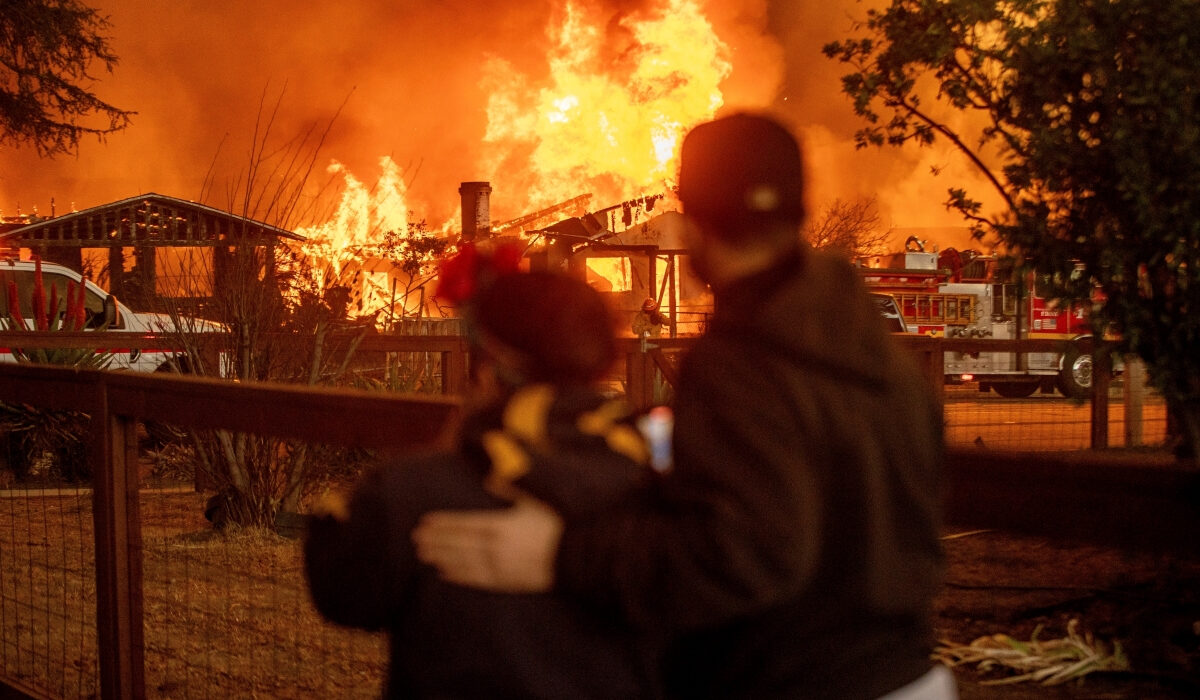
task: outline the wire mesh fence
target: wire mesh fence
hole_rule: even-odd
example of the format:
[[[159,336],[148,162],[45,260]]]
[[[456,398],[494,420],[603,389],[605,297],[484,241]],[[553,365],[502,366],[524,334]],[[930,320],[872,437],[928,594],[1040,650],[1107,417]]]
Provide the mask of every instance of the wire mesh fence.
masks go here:
[[[0,491],[0,634],[0,675],[29,690],[48,697],[94,697],[99,666],[96,645],[96,584],[90,489],[50,487],[36,484]]]
[[[381,695],[386,661],[386,640],[382,635],[341,628],[323,621],[308,599],[299,542],[265,528],[230,528],[218,532],[204,514],[213,493],[197,490],[191,481],[175,482],[149,475],[139,493],[142,550],[145,680],[148,698],[316,697],[371,698]],[[96,583],[90,487],[26,487],[0,491],[0,677],[36,696],[71,698],[100,696],[96,620]]]
[[[1093,418],[1091,400],[1068,399],[1056,393],[1040,392],[1024,399],[1010,399],[980,391],[977,385],[946,386],[943,404],[947,445],[957,447],[975,446],[995,450],[1046,451],[1086,450],[1090,448]],[[1127,383],[1117,380],[1110,389],[1108,411],[1108,448],[1161,448],[1167,440],[1166,404],[1157,392],[1145,391],[1137,402],[1127,400]]]
[[[336,479],[354,478],[368,461],[357,448],[310,444],[297,437],[325,433],[336,445],[384,448],[431,442],[458,406],[450,399],[391,399],[367,392],[325,391],[317,402],[306,404],[314,395],[290,388],[246,387],[214,380],[152,378],[125,373],[92,372],[87,376],[48,367],[6,370],[3,398],[15,406],[86,407],[85,455],[98,470],[95,477],[55,467],[53,452],[23,461],[20,476],[2,463],[0,489],[0,695],[43,697],[273,697],[379,697],[386,660],[386,638],[325,624],[308,599],[299,541],[261,523],[218,529],[212,513],[214,490],[221,488],[211,451],[207,460],[198,457],[195,425],[183,426],[178,417],[217,416],[212,422],[251,426],[233,439],[238,452],[257,443],[256,457],[270,460],[249,470],[272,517],[281,503],[277,467],[294,465],[297,455],[308,455],[323,468],[310,470],[312,487],[325,489]],[[331,452],[350,450],[360,468],[350,476],[325,465]],[[132,411],[161,417],[160,431],[137,430],[125,417]],[[409,427],[405,434],[383,434],[371,421]],[[272,420],[264,415],[281,406],[285,420]],[[115,386],[125,390],[123,401],[110,392]],[[320,416],[324,410],[346,424]]]
[[[386,639],[381,635],[340,628],[323,622],[308,598],[298,541],[261,528],[214,530],[204,515],[209,494],[183,489],[142,490],[146,695],[167,698],[218,698],[241,697],[303,698],[322,697],[367,698],[380,697],[386,663]]]
[[[946,444],[951,447],[974,447],[1005,451],[1037,451],[1057,452],[1093,449],[1093,398],[1068,398],[1050,386],[1021,398],[1005,398],[976,380],[961,384],[939,383],[944,415]],[[1134,374],[1131,370],[1115,377],[1108,384],[1106,414],[1108,448],[1163,448],[1168,440],[1166,403],[1160,394],[1146,386],[1144,371]],[[639,387],[634,371],[610,384],[616,392],[624,392],[635,404],[647,405],[671,402],[679,365],[689,346],[677,339],[651,339],[643,349],[634,346],[634,356],[645,357],[640,367],[644,381]]]
[[[217,486],[197,473],[198,458],[179,437],[188,435],[188,428],[161,432],[175,438],[166,442],[144,432],[137,453],[137,516],[146,696],[160,698],[259,697],[379,697],[386,666],[386,638],[346,629],[325,623],[309,602],[298,541],[267,527],[216,529],[211,511]],[[70,481],[43,461],[54,459],[49,453],[28,460],[32,466],[18,479],[2,469],[0,485],[0,681],[44,697],[96,697],[101,695],[97,625],[97,569],[93,527],[93,494],[85,477]],[[946,387],[944,399],[948,446],[979,446],[989,450],[1081,450],[1090,446],[1092,418],[1091,403],[1043,393],[1023,399],[1003,398],[969,385]],[[1129,384],[1119,379],[1110,386],[1108,415],[1111,446],[1161,446],[1167,436],[1163,400],[1150,391],[1128,400]],[[465,363],[460,359],[448,368],[445,351],[395,351],[367,347],[347,369],[365,377],[400,364],[430,378],[433,392],[445,391],[447,372],[462,373]],[[654,373],[640,390],[653,404],[670,400],[670,382],[685,348],[663,339],[661,357],[642,360]],[[310,475],[310,492],[349,485],[371,464],[369,459],[331,468],[325,447],[306,445],[308,455],[322,455],[323,474]],[[328,410],[327,420],[340,421],[359,398],[327,408],[336,395],[313,400],[311,411]],[[214,385],[198,396],[212,399],[211,407],[233,408]],[[613,377],[614,391],[628,391],[631,374]],[[278,457],[302,444],[293,440],[267,451]],[[386,429],[403,428],[403,421],[392,421]]]

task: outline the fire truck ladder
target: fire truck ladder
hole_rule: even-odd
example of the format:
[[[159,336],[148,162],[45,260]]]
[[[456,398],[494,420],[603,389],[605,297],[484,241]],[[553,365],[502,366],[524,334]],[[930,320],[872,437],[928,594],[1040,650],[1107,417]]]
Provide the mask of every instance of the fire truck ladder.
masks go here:
[[[907,323],[912,324],[968,325],[976,322],[976,296],[969,294],[928,293],[911,293],[899,292],[892,295],[896,300]]]

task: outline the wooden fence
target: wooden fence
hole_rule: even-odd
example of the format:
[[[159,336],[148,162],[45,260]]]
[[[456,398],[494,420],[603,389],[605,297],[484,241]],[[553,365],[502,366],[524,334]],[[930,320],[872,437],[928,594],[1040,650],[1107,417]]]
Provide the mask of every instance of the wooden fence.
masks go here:
[[[0,365],[0,401],[87,412],[91,417],[88,442],[92,465],[100,690],[103,699],[146,697],[142,605],[141,523],[138,508],[136,423],[146,418],[194,428],[224,429],[337,444],[406,449],[431,445],[443,438],[461,409],[456,395],[464,385],[467,363],[461,338],[428,337],[371,339],[364,349],[443,353],[442,395],[410,395],[226,381],[184,376],[91,371],[22,365]],[[1098,452],[1058,455],[949,450],[946,514],[951,524],[1166,551],[1195,551],[1200,530],[1200,469],[1159,457],[1121,457]],[[676,366],[668,355],[685,351],[690,340],[658,338],[648,345],[635,339],[625,343],[625,379],[631,401],[644,405],[654,392],[654,368],[670,383]],[[942,352],[953,348],[971,352],[1004,348],[1023,351],[1043,351],[1042,341],[966,341],[918,338],[906,341],[940,388]],[[161,338],[131,337],[120,339],[120,347],[161,347]],[[1105,372],[1101,372],[1093,413],[1106,410]],[[0,678],[0,696],[26,696],[18,684]],[[1106,427],[1093,429],[1094,443],[1105,444]],[[67,342],[62,333],[45,342]],[[0,347],[13,342],[3,334]],[[73,342],[95,342],[86,336]],[[388,428],[403,424],[402,433]]]
[[[696,337],[646,339],[624,338],[618,343],[624,362],[622,381],[628,400],[636,407],[646,407],[654,403],[656,381],[661,380],[672,386],[676,381],[676,359],[696,342]],[[465,337],[454,335],[369,335],[352,340],[357,353],[379,352],[436,355],[440,364],[440,394],[460,396],[467,385],[468,349]],[[919,361],[937,394],[943,392],[944,356],[946,352],[976,353],[985,352],[1062,352],[1068,345],[1067,341],[1041,340],[955,339],[896,333],[895,339]],[[1112,367],[1109,355],[1102,347],[1095,355],[1091,447],[1098,448],[1108,447],[1108,385]],[[90,347],[95,345],[95,334],[90,332],[32,332],[13,334],[0,331],[0,347],[20,346],[52,348]],[[168,347],[178,344],[169,336],[114,332],[104,334],[107,347],[126,352]],[[223,334],[192,334],[188,342],[203,352],[215,356],[229,341]],[[326,346],[345,348],[351,344],[351,334],[332,334],[323,340]],[[216,368],[221,363],[214,357],[205,364]],[[296,337],[295,342],[312,344],[312,339]]]

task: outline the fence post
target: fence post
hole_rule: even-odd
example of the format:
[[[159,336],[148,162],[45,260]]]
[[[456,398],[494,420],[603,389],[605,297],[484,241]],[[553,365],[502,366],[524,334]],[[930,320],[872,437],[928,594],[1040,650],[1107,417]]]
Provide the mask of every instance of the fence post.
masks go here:
[[[940,402],[944,402],[945,386],[945,361],[944,338],[925,336],[914,336],[898,333],[893,335],[897,340],[901,350],[910,354],[918,364],[925,375],[934,394]]]
[[[672,390],[676,389],[678,382],[678,374],[676,368],[666,356],[660,348],[653,348],[649,353],[652,362],[648,363],[651,374],[656,370],[662,377]]]
[[[653,403],[653,365],[649,358],[648,354],[637,347],[633,347],[627,355],[626,370],[626,386],[627,400],[630,406],[637,410],[648,408]]]
[[[455,349],[441,352],[442,364],[442,393],[446,395],[457,396],[465,394],[468,379],[467,360],[466,355],[467,351],[465,339],[457,338]]]
[[[145,697],[143,610],[142,544],[139,508],[136,424],[131,418],[112,414],[108,405],[106,386],[102,378],[96,385],[96,404],[92,414],[90,445],[93,468],[93,508],[97,597],[96,609],[100,675],[100,696],[105,700],[141,699]]]
[[[930,345],[932,349],[925,353],[926,371],[939,406],[945,403],[945,353],[943,349],[944,341],[939,337],[938,339],[931,339]]]
[[[1111,382],[1112,369],[1111,346],[1097,341],[1093,348],[1093,370],[1091,414],[1091,449],[1103,449],[1108,447],[1109,437],[1108,415],[1109,411],[1109,393]]]
[[[1127,355],[1124,359],[1124,390],[1123,397],[1125,409],[1124,431],[1125,435],[1125,446],[1130,447],[1141,446],[1144,438],[1143,411],[1145,392],[1145,366],[1141,359],[1133,355]]]

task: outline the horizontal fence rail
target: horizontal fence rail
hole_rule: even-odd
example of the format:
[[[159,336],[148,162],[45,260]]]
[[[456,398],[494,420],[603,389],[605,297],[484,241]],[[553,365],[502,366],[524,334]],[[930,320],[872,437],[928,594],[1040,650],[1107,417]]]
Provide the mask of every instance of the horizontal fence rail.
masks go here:
[[[1091,341],[940,338],[897,333],[896,341],[917,359],[946,408],[948,444],[982,444],[987,447],[1027,449],[1028,437],[1018,432],[1028,426],[1039,426],[1042,434],[1058,431],[1039,448],[1061,450],[1161,444],[1166,437],[1167,414],[1163,400],[1151,393],[1144,411],[1141,394],[1134,394],[1136,401],[1130,401],[1129,382],[1124,385],[1124,401],[1112,402],[1109,353],[1102,344],[1095,353],[1094,384],[1091,398],[1049,411],[1007,403],[1008,416],[1001,415],[998,407],[1007,405],[999,401],[984,407],[963,403],[970,391],[943,383],[946,353],[1061,353],[1069,347],[1091,350]],[[353,348],[362,360],[353,364],[349,373],[377,377],[360,385],[459,396],[467,386],[469,349],[465,338],[458,335],[403,335],[341,332],[324,335],[321,342],[328,348]],[[635,406],[643,408],[669,400],[680,357],[692,346],[696,337],[620,339],[618,346],[625,360],[612,384]],[[0,332],[0,346],[88,347],[98,345],[95,332],[65,333]],[[168,334],[104,333],[105,345],[128,351],[169,348],[181,342]],[[217,356],[230,350],[231,336],[218,333],[197,333],[187,339],[192,351],[211,355],[205,366],[211,368],[221,366]],[[290,345],[315,343],[311,336],[275,334]],[[396,382],[391,368],[398,362],[406,362],[409,373],[404,381]],[[394,378],[391,382],[379,380],[384,373]]]
[[[94,470],[89,507],[94,548],[95,633],[101,698],[146,698],[147,606],[144,590],[147,544],[139,498],[137,422],[146,418],[192,428],[221,429],[402,452],[442,444],[459,417],[468,368],[466,345],[459,336],[366,336],[358,348],[365,352],[443,352],[437,393],[417,395],[244,382],[174,375],[92,371],[10,364],[0,366],[0,402],[83,412],[90,417],[86,444]],[[996,451],[979,442],[947,450],[946,512],[948,523],[1161,551],[1195,551],[1200,523],[1200,470],[1159,455],[1133,455],[1091,451],[1062,454]],[[632,403],[645,407],[668,398],[681,357],[695,340],[690,338],[622,339],[626,363],[616,379]],[[954,401],[942,387],[942,353],[998,351],[1043,352],[1062,347],[1054,341],[998,341],[897,337],[927,371],[949,412]],[[1104,430],[1090,429],[1091,445],[1099,434],[1107,440],[1108,373],[1097,371],[1096,398],[1082,411],[1103,416]],[[111,348],[163,347],[162,337],[104,338]],[[24,688],[21,678],[0,678],[0,693],[44,695],[52,691]],[[32,334],[0,333],[0,347],[32,345]],[[50,341],[95,345],[95,336],[67,339],[65,334],[43,334]],[[0,640],[5,649],[25,643],[19,636]]]
[[[139,510],[136,419],[149,417],[192,427],[215,428],[393,450],[408,450],[437,445],[459,414],[458,399],[435,396],[400,396],[386,393],[233,382],[203,378],[123,372],[105,372],[22,365],[0,365],[0,401],[87,413],[90,418],[88,443],[94,472],[92,505],[95,546],[96,628],[101,698],[145,698],[141,520]]]

